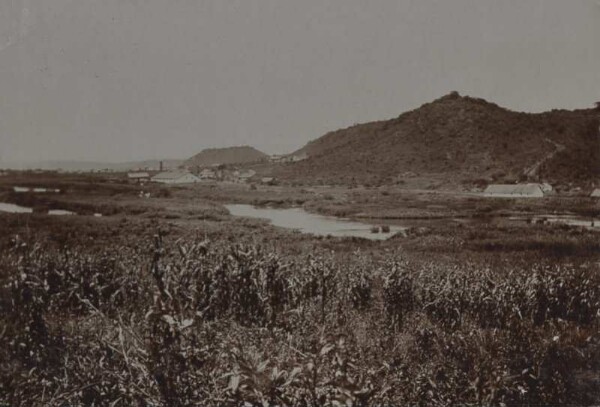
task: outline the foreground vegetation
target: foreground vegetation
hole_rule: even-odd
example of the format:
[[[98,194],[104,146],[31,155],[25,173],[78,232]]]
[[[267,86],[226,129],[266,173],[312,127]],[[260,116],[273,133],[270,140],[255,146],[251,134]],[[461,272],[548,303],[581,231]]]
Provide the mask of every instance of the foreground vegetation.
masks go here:
[[[255,405],[259,406],[412,405],[594,405],[600,403],[600,277],[598,232],[565,226],[510,220],[514,215],[526,219],[542,214],[571,213],[587,218],[598,218],[596,201],[566,195],[532,201],[489,201],[466,195],[430,194],[398,189],[290,188],[203,184],[190,187],[139,186],[104,177],[18,174],[0,179],[0,200],[34,208],[34,214],[0,214],[0,383],[0,405],[23,406],[167,406],[180,405],[225,406]],[[220,204],[231,201],[283,207],[299,205],[310,211],[411,227],[403,235],[379,243],[358,239],[317,238],[269,227],[264,221],[232,218]],[[13,193],[12,185],[61,188],[61,194]],[[43,214],[50,208],[72,210],[81,216],[54,217]]]
[[[396,252],[378,256],[358,252],[341,258],[325,250],[290,256],[269,245],[245,244],[223,240],[175,240],[158,233],[153,239],[124,248],[116,244],[99,247],[71,244],[60,247],[14,238],[0,248],[0,402],[13,406],[118,405],[232,405],[320,406],[325,405],[530,405],[585,404],[597,401],[600,352],[600,272],[595,262],[549,264],[538,258],[533,266],[489,265],[468,262],[408,261]]]

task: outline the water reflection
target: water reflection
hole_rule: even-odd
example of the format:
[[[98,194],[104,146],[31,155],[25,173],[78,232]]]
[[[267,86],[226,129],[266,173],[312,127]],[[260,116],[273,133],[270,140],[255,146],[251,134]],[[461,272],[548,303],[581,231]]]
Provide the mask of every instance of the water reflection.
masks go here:
[[[32,213],[33,211],[32,209],[14,204],[6,203],[0,203],[0,212],[19,213]]]
[[[253,218],[257,218],[269,220],[272,225],[285,228],[298,230],[300,232],[323,236],[328,235],[342,237],[358,237],[376,240],[384,240],[390,237],[396,233],[406,229],[406,228],[395,226],[389,226],[389,232],[383,232],[377,227],[380,233],[371,233],[374,226],[339,218],[314,214],[307,212],[300,208],[275,209],[273,208],[258,208],[251,205],[241,204],[224,205],[232,215],[237,216]]]

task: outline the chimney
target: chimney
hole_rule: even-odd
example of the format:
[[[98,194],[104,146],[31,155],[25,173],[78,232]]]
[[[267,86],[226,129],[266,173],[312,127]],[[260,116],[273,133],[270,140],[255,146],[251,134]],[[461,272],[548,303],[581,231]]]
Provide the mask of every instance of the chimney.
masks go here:
[[[163,162],[162,159],[159,163],[159,169],[161,173],[163,170]]]

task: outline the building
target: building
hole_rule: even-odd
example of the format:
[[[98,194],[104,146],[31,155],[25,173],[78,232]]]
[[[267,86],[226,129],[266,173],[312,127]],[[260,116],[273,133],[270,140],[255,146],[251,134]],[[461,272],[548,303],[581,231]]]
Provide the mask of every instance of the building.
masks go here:
[[[544,194],[548,194],[554,192],[552,185],[551,185],[548,183],[543,183],[539,185],[544,193]]]
[[[302,161],[308,159],[308,154],[304,153],[303,154],[297,155],[295,155],[291,156],[290,160],[291,162],[295,162]]]
[[[202,169],[198,175],[200,179],[205,180],[217,179],[217,174],[215,170],[208,168],[204,168],[206,169]]]
[[[600,188],[595,188],[597,189],[594,189],[590,195],[590,197],[595,198],[600,198]]]
[[[142,183],[146,182],[150,180],[150,175],[146,172],[132,172],[127,174],[128,178],[129,181],[133,183]]]
[[[245,183],[256,174],[256,171],[252,170],[243,171],[235,170],[232,175],[234,182],[243,183]]]
[[[514,198],[539,198],[544,197],[544,191],[541,184],[529,183],[527,184],[494,184],[488,185],[484,192],[484,196],[491,197]]]
[[[269,158],[269,161],[275,163],[279,163],[284,162],[285,158],[285,155],[277,154],[273,155],[272,154]]]
[[[186,184],[199,182],[200,178],[188,172],[180,171],[174,171],[170,172],[161,172],[150,179],[154,182],[168,184]]]
[[[271,155],[269,158],[270,162],[277,163],[289,163],[296,162],[304,160],[308,158],[308,154],[304,153],[297,155]]]
[[[276,180],[272,177],[265,177],[261,178],[261,183],[267,185],[274,185],[275,181]]]

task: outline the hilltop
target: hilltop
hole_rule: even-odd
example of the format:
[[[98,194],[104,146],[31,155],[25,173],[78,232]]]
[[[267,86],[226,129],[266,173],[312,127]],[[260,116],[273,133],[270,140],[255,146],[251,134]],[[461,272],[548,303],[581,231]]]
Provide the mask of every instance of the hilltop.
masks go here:
[[[204,149],[199,153],[190,158],[184,162],[184,166],[192,167],[196,166],[198,167],[222,164],[238,164],[262,161],[267,159],[268,155],[250,146],[236,146],[236,147]]]
[[[436,179],[453,184],[474,184],[484,182],[512,182],[520,180],[541,180],[557,184],[589,182],[600,174],[599,111],[593,109],[572,111],[558,110],[537,114],[514,112],[484,100],[460,95],[455,92],[392,119],[362,124],[331,132],[309,143],[293,154],[306,154],[308,159],[274,169],[278,177],[295,181],[351,184],[356,183],[384,184],[402,182],[407,178],[416,177]]]

